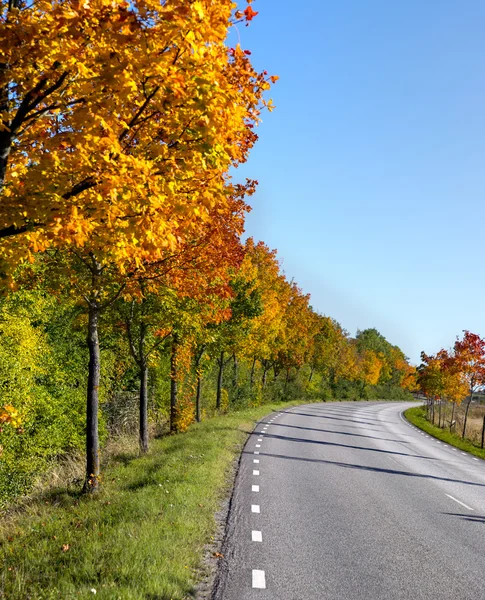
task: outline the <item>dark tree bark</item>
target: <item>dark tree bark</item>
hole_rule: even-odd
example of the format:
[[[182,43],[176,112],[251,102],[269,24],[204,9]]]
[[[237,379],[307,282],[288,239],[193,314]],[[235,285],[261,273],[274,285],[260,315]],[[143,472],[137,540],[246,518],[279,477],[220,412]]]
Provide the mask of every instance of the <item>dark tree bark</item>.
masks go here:
[[[195,368],[197,380],[196,396],[195,409],[195,417],[197,422],[201,422],[201,395],[202,379],[200,367],[200,363],[205,350],[206,345],[205,344],[200,347],[198,352],[195,355]]]
[[[140,385],[139,410],[140,416],[139,421],[139,440],[140,452],[143,454],[147,453],[149,449],[148,422],[148,367],[145,361],[140,368]]]
[[[464,439],[465,438],[467,422],[468,414],[471,402],[473,398],[473,392],[471,392],[470,397],[470,399],[468,400],[465,412],[463,428],[462,435],[462,439]]]
[[[314,367],[312,364],[311,369],[308,381],[310,383],[312,380],[314,372]]]
[[[236,354],[234,352],[233,357],[233,388],[236,389],[238,384],[238,362]]]
[[[141,323],[140,327],[139,350],[140,385],[139,404],[139,442],[140,452],[143,454],[148,452],[149,443],[148,436],[148,367],[147,358],[145,354],[145,346],[146,330],[147,328],[145,323]]]
[[[100,311],[99,305],[96,301],[92,301],[89,306],[88,336],[87,341],[89,352],[86,423],[86,476],[84,486],[84,491],[90,493],[98,491],[99,487],[100,467],[99,452],[98,413],[99,403],[98,392],[100,384],[100,350],[98,332],[98,327]]]
[[[254,375],[256,363],[256,357],[253,358],[253,360],[250,375],[250,388],[252,388],[254,384]]]
[[[170,362],[171,366],[171,372],[170,376],[171,378],[170,401],[170,432],[174,434],[177,430],[177,411],[178,397],[177,374],[177,365],[176,358],[178,343],[178,337],[175,333],[173,336]]]
[[[217,382],[216,403],[216,410],[220,410],[221,406],[221,402],[222,386],[223,381],[224,359],[224,351],[222,351],[218,360],[219,369],[218,374]]]
[[[286,372],[285,383],[284,388],[286,391],[289,380],[290,369],[288,368],[287,367]]]
[[[201,412],[200,408],[201,402],[201,377],[199,373],[197,376],[196,403],[196,412],[195,417],[197,422],[200,423],[201,421]]]
[[[265,361],[262,361],[263,372],[262,377],[262,387],[264,388],[266,384],[267,377],[267,373],[270,367],[270,366],[267,360],[263,360]]]
[[[450,423],[450,432],[452,431],[454,418],[455,409],[456,403],[454,402],[452,402],[452,411]]]

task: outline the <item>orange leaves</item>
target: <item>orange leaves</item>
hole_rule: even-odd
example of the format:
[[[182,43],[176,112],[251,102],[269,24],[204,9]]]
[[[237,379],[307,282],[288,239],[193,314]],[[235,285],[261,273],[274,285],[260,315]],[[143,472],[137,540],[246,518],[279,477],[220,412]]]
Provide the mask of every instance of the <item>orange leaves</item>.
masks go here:
[[[4,424],[10,425],[15,428],[20,427],[22,421],[18,412],[12,405],[5,405],[0,408],[0,425],[6,425]]]
[[[234,192],[224,175],[230,167],[243,163],[257,138],[252,130],[258,122],[268,81],[251,67],[248,51],[237,49],[229,59],[225,42],[233,4],[228,0],[202,0],[177,6],[144,0],[127,3],[96,0],[62,3],[47,0],[27,6],[20,19],[12,18],[0,34],[0,47],[8,49],[7,63],[13,66],[4,74],[15,93],[9,111],[2,113],[1,128],[14,130],[9,149],[10,157],[4,173],[0,172],[0,222],[4,235],[18,234],[14,239],[3,238],[0,253],[11,265],[29,258],[30,253],[50,247],[89,246],[103,259],[124,265],[129,261],[159,260],[188,240],[198,237],[213,208],[226,215],[232,211],[227,195]],[[30,99],[30,111],[13,120],[24,100]],[[253,193],[253,187],[239,186],[237,194]],[[249,7],[244,14],[249,21],[257,14]]]
[[[247,22],[248,23],[256,16],[260,13],[254,11],[251,6],[248,6],[244,11],[244,15]]]

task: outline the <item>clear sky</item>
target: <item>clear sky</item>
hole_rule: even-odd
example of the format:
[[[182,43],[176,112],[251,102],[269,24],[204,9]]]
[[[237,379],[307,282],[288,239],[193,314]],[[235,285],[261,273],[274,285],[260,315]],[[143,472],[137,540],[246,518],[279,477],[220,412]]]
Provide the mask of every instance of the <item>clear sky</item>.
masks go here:
[[[277,249],[287,277],[294,278],[305,292],[311,293],[313,308],[338,320],[353,336],[357,330],[375,326],[390,342],[399,345],[415,364],[422,349],[429,353],[451,345],[464,328],[485,336],[485,2],[481,0],[330,0],[255,0],[252,6],[259,13],[249,27],[237,26],[243,49],[250,49],[255,67],[281,77],[270,93],[277,110],[264,114],[258,133],[260,138],[248,162],[235,174],[260,180],[247,223],[247,234]],[[237,43],[237,32],[232,32],[229,44]]]

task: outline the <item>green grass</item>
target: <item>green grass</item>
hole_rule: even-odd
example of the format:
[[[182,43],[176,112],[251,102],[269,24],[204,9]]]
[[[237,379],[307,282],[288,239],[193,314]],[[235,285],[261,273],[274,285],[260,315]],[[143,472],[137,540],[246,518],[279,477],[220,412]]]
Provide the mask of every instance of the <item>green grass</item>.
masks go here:
[[[404,412],[405,416],[412,424],[436,438],[462,450],[470,453],[480,458],[485,459],[485,449],[482,449],[469,440],[462,440],[460,436],[454,433],[450,433],[448,429],[442,429],[426,420],[426,408],[422,406],[412,408],[408,409]]]
[[[257,420],[270,412],[296,403],[267,405],[211,419],[191,427],[186,433],[152,441],[150,454],[144,457],[120,455],[104,474],[103,489],[96,498],[83,497],[76,491],[61,489],[53,490],[29,504],[25,510],[8,518],[0,529],[0,598],[17,599],[63,599],[92,598],[107,599],[133,599],[158,600],[181,599],[189,596],[200,573],[204,547],[210,540],[216,526],[214,514],[220,509],[221,500],[228,491],[228,478],[231,463],[238,454]]]

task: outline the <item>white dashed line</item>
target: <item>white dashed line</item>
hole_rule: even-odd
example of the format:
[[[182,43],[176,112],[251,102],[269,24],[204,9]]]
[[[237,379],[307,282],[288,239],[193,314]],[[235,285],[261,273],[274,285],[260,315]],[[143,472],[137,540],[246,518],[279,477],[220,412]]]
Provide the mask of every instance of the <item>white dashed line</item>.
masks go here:
[[[459,500],[448,494],[444,494],[448,497],[453,500],[467,509],[471,511],[475,510],[464,503]]]
[[[266,571],[260,570],[254,570],[253,568],[252,573],[252,586],[253,588],[262,589],[266,589],[265,572]]]
[[[478,461],[479,459],[475,457],[473,457],[473,461],[474,460]]]
[[[253,475],[255,476],[259,476],[260,473],[259,470],[253,470]]]
[[[465,456],[467,455],[467,453],[463,452],[460,453]]]
[[[259,464],[260,460],[259,462],[259,459],[253,459],[253,463],[258,464]]]
[[[262,446],[260,444],[256,444],[255,446],[256,448],[260,448]]]
[[[261,453],[258,451],[254,451],[255,456],[256,455],[259,455]]]
[[[260,514],[260,505],[253,505],[255,504],[251,505],[251,512],[253,513]]]
[[[259,485],[252,485],[252,492],[259,492]]]
[[[256,441],[261,442],[262,440],[262,438],[258,438],[258,440]]]
[[[262,532],[260,531],[253,530],[252,533],[252,541],[255,542],[262,542]]]

